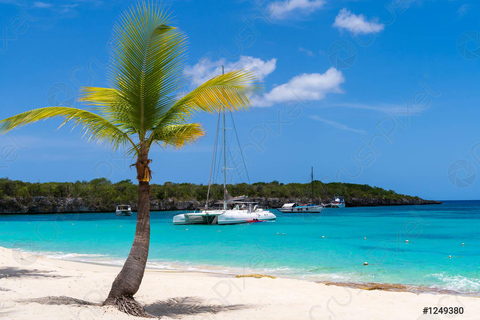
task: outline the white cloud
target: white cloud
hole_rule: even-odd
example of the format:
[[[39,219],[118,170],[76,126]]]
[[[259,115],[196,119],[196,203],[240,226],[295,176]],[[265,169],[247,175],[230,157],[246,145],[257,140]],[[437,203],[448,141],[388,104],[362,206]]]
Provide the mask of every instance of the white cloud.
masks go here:
[[[33,4],[33,8],[49,8],[53,6],[52,4],[43,2],[34,2]]]
[[[295,12],[295,13],[308,14],[317,10],[324,6],[326,0],[286,0],[284,1],[276,1],[269,4],[267,8],[271,17],[277,19],[283,19],[288,17],[290,13]]]
[[[323,74],[316,73],[308,74],[302,74],[294,77],[286,83],[275,87],[269,92],[259,97],[254,97],[252,100],[254,106],[263,107],[271,106],[277,103],[281,103],[295,101],[305,102],[308,101],[316,101],[324,99],[327,93],[342,93],[340,86],[345,80],[342,72],[334,68],[330,68]]]
[[[335,19],[333,26],[339,29],[345,29],[355,34],[363,34],[376,33],[380,32],[384,30],[384,24],[378,23],[378,19],[374,19],[367,21],[366,17],[361,14],[357,16],[345,8],[343,8],[339,13]]]
[[[195,85],[199,85],[222,73],[220,68],[223,64],[225,68],[225,72],[242,69],[255,73],[259,80],[263,80],[268,75],[274,71],[276,67],[276,63],[277,59],[274,58],[267,61],[249,56],[241,56],[237,62],[227,62],[224,58],[217,61],[212,61],[208,58],[201,59],[198,63],[193,66],[186,66],[184,70],[184,74],[191,78],[192,83]]]
[[[316,115],[312,115],[310,118],[332,126],[338,129],[346,131],[351,131],[353,132],[365,134],[366,132],[363,130],[361,130],[349,127],[348,126],[338,122],[325,119],[320,117]]]

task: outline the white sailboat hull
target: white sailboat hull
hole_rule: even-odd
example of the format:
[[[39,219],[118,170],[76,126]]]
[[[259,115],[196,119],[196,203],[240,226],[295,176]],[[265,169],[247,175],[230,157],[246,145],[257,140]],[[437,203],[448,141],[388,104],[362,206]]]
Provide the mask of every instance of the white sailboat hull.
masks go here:
[[[269,211],[260,209],[253,211],[233,209],[231,210],[211,210],[175,215],[173,218],[173,224],[178,225],[203,224],[216,224],[220,225],[237,224],[257,222],[268,221],[276,221],[276,216]]]
[[[283,213],[321,213],[324,208],[322,205],[317,205],[313,206],[302,206],[290,207],[286,207],[278,208],[277,210]]]

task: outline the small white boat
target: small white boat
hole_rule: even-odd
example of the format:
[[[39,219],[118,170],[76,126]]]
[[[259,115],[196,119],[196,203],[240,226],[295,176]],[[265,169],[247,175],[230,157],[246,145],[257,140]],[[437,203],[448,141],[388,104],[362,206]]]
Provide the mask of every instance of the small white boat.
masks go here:
[[[127,216],[131,216],[132,214],[131,206],[129,205],[117,205],[116,210],[116,215],[118,216],[122,215]]]
[[[203,210],[196,212],[175,215],[173,218],[173,224],[176,225],[201,224],[205,224],[209,225],[214,224],[223,225],[271,221],[275,221],[276,217],[272,212],[260,208],[256,205],[252,207],[253,203],[242,203],[242,207],[238,204],[232,209]]]
[[[341,196],[334,196],[334,200],[331,204],[330,207],[333,208],[345,208],[345,201],[343,197]]]
[[[282,206],[283,207],[276,209],[279,211],[283,213],[319,213],[324,209],[323,205],[305,204],[307,205],[297,205],[297,203],[287,203]]]

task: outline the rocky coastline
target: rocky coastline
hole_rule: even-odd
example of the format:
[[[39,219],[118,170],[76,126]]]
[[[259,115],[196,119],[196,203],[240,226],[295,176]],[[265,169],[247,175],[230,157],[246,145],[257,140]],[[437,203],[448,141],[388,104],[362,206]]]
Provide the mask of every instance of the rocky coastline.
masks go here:
[[[0,199],[0,214],[29,214],[52,213],[66,213],[111,212],[115,211],[116,204],[112,202],[86,200],[82,198],[64,197],[38,196],[26,199],[21,197],[11,197]],[[352,198],[346,200],[346,207],[386,206],[411,205],[421,205],[440,204],[441,202],[430,200],[426,200],[419,198],[403,198],[399,199],[377,198]],[[206,201],[188,200],[181,200],[174,198],[167,199],[151,199],[151,211],[195,210],[204,207]],[[249,201],[257,202],[260,206],[268,208],[279,208],[285,203],[309,203],[309,198],[250,198]],[[131,202],[132,210],[136,211],[137,207],[136,202]],[[323,203],[328,203],[333,199],[323,199]],[[209,205],[213,205],[213,200]]]

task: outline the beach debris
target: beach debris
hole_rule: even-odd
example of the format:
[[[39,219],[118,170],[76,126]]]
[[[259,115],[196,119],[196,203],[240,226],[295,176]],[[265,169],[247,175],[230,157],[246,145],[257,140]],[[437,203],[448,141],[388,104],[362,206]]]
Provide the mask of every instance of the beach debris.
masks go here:
[[[364,266],[368,265],[368,262],[364,262],[363,264]]]
[[[323,282],[319,281],[315,283],[319,283],[327,285],[332,285],[336,286],[345,287],[355,288],[365,290],[381,290],[385,291],[404,292],[416,292],[411,290],[411,286],[408,287],[404,285],[397,284],[375,283],[362,283],[344,282],[346,283],[340,282]]]
[[[247,274],[245,275],[237,275],[234,277],[239,278],[243,278],[250,277],[259,279],[265,277],[273,279],[276,279],[276,277],[268,275],[262,274]]]

